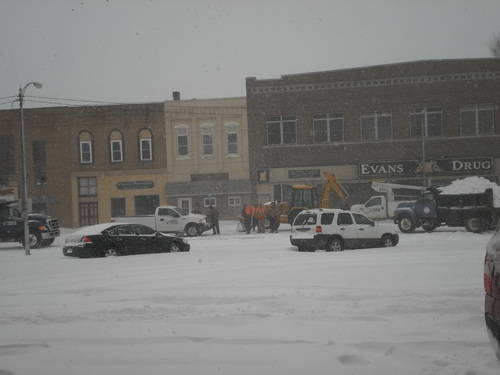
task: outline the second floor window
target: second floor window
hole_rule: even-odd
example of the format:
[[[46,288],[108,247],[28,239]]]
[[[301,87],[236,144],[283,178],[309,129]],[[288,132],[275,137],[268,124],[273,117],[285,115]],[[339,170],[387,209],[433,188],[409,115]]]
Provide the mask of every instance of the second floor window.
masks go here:
[[[213,156],[214,152],[213,145],[213,126],[207,126],[209,125],[205,126],[201,126],[202,141],[202,156],[209,157]]]
[[[93,150],[92,135],[87,131],[82,131],[79,135],[79,148],[80,164],[89,164],[93,163]]]
[[[188,128],[183,126],[184,127],[177,127],[176,129],[177,143],[177,155],[181,157],[187,157],[188,155]]]
[[[473,105],[471,106],[463,107],[460,111],[460,128],[461,135],[479,135],[494,134],[494,105]]]
[[[230,124],[226,125],[226,131],[227,155],[237,155],[238,153],[238,126],[235,124]]]
[[[322,114],[313,116],[313,143],[324,143],[339,142],[343,141],[343,124],[344,120],[342,114]]]
[[[296,144],[296,116],[273,116],[268,119],[266,124],[267,128],[267,145],[292,144]]]
[[[374,112],[362,114],[360,118],[361,126],[361,139],[365,141],[368,140],[384,140],[392,138],[392,114],[385,112]]]
[[[152,134],[150,129],[142,129],[139,133],[139,160],[144,161],[149,161],[153,160],[152,141]]]
[[[117,162],[121,162],[124,160],[123,155],[123,138],[122,133],[118,130],[113,130],[110,134],[110,150],[111,162],[115,163]]]
[[[442,109],[439,107],[432,107],[428,108],[418,108],[410,113],[410,135],[413,137],[422,137],[422,130],[424,130],[423,135],[427,137],[438,136],[442,136]]]

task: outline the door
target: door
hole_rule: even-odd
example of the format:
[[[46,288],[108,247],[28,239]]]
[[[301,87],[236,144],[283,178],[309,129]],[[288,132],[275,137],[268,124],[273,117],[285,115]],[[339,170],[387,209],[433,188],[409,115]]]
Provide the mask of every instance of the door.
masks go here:
[[[133,230],[132,225],[126,224],[127,225],[122,225],[114,229],[110,235],[110,239],[113,249],[119,254],[132,254],[140,252],[140,244]]]
[[[364,212],[369,218],[374,219],[382,219],[386,217],[386,213],[387,211],[385,203],[386,200],[382,198],[384,197],[379,196],[375,196],[377,197],[373,197],[366,202]]]
[[[160,249],[157,245],[156,236],[156,231],[151,228],[147,226],[138,224],[134,224],[133,229],[136,236],[137,252],[142,253],[149,253],[156,252]]]
[[[85,226],[94,225],[98,223],[98,206],[97,202],[87,202],[83,203],[79,203],[79,226]]]
[[[156,227],[158,231],[163,232],[176,232],[181,230],[184,228],[179,228],[183,225],[180,222],[180,214],[174,210],[170,208],[159,208],[158,213],[156,219]]]
[[[183,210],[186,215],[192,211],[192,202],[191,198],[178,198],[177,203],[177,207],[178,207]]]
[[[340,212],[337,217],[337,229],[339,233],[343,238],[345,242],[351,246],[357,244],[358,236],[357,226],[355,225],[352,217],[350,213],[344,212]]]
[[[377,242],[379,242],[378,233],[377,229],[373,221],[372,221],[365,216],[360,214],[353,213],[354,220],[356,225],[357,235],[360,243],[363,245],[369,246]]]

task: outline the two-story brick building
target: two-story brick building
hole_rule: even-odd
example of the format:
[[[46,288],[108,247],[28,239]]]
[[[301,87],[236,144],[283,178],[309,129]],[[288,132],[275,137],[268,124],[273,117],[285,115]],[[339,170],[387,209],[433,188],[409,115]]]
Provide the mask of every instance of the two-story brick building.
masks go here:
[[[74,227],[108,221],[113,216],[151,213],[158,204],[166,204],[166,164],[164,114],[164,103],[102,106],[37,108],[24,110],[27,146],[28,188],[34,210],[48,213],[59,218],[64,226]],[[19,110],[0,111],[0,185],[19,187],[20,165]]]
[[[411,184],[443,184],[460,176],[481,175],[497,181],[500,174],[500,122],[498,107],[500,103],[500,59],[473,59],[419,61],[321,72],[286,75],[276,79],[247,78],[247,94],[250,170],[255,194],[260,201],[289,199],[290,186],[298,181],[321,185],[323,181],[321,171],[335,172],[351,193],[354,201],[361,201],[371,194],[368,181],[381,180]]]

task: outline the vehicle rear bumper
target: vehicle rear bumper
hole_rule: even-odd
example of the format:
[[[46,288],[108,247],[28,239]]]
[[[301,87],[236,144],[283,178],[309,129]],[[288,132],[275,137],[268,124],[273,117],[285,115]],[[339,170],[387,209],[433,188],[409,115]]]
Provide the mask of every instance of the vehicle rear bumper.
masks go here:
[[[93,257],[97,256],[94,248],[88,248],[91,246],[87,245],[75,245],[71,246],[64,246],[63,249],[63,255],[66,256],[85,258]]]

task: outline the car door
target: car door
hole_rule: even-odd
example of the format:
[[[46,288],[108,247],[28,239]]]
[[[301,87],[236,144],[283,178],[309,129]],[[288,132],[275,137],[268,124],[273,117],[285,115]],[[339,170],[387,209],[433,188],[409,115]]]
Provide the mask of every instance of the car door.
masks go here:
[[[340,212],[337,216],[337,230],[344,240],[345,243],[350,246],[357,246],[358,242],[358,237],[357,228],[350,213],[348,212]]]
[[[156,226],[157,230],[161,232],[176,232],[180,230],[179,226],[181,214],[170,208],[159,208],[158,211]]]
[[[317,214],[313,212],[300,212],[296,217],[292,226],[292,235],[293,239],[312,239],[315,234],[315,228],[317,221]]]
[[[125,224],[119,226],[114,230],[112,238],[117,247],[116,250],[119,253],[124,255],[129,254],[134,254],[140,252],[141,245],[139,242],[138,237],[135,233],[132,224]]]
[[[136,249],[138,253],[149,253],[156,252],[159,247],[156,240],[156,231],[149,227],[144,225],[136,224],[133,226],[136,237],[137,248]]]
[[[384,203],[386,199],[382,199],[382,197],[378,196],[374,197],[373,197],[366,202],[365,207],[364,213],[369,217],[373,219],[381,219],[385,218],[386,214],[386,207]]]
[[[352,213],[356,225],[357,235],[361,245],[370,246],[374,243],[379,241],[377,227],[376,229],[375,223],[362,214]]]

